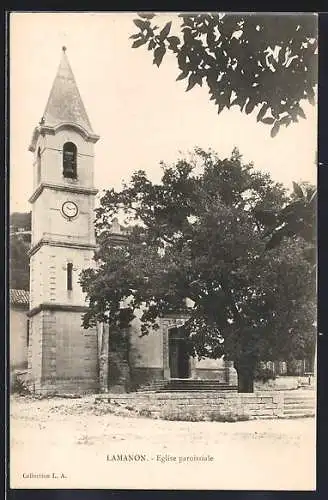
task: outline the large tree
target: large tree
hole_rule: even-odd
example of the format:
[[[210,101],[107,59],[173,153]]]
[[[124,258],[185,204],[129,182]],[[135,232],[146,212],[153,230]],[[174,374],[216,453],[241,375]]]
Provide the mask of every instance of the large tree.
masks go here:
[[[144,46],[153,53],[153,63],[159,66],[167,52],[172,53],[176,56],[179,73],[176,80],[188,80],[186,91],[191,89],[196,85],[207,85],[211,99],[217,105],[219,114],[223,109],[237,106],[247,114],[256,111],[258,121],[271,126],[271,136],[275,136],[281,126],[287,126],[306,116],[301,105],[302,100],[307,100],[314,105],[317,80],[317,16],[313,14],[232,14],[206,13],[180,14],[181,25],[176,29],[172,29],[172,22],[161,23],[162,15],[142,14],[134,22],[138,29],[137,33],[132,34],[134,48]]]
[[[188,312],[188,319],[184,327],[188,336],[191,355],[216,359],[224,355],[229,360],[233,360],[238,373],[240,391],[249,392],[253,390],[254,369],[258,360],[285,359],[292,355],[301,357],[313,342],[314,300],[314,279],[311,266],[303,255],[308,243],[298,236],[286,238],[275,248],[266,251],[265,233],[268,227],[258,219],[257,212],[264,209],[278,211],[288,202],[288,196],[281,184],[273,182],[269,175],[256,171],[251,164],[244,165],[239,152],[235,149],[230,158],[220,159],[215,152],[197,149],[192,158],[179,161],[173,166],[163,165],[162,181],[158,184],[151,182],[143,171],[135,172],[129,184],[123,186],[121,191],[110,190],[105,193],[98,208],[96,225],[99,248],[95,256],[97,267],[83,271],[80,282],[90,301],[89,311],[84,315],[84,326],[88,327],[99,321],[106,322],[116,329],[121,323],[122,303],[129,314],[124,316],[130,321],[137,310],[141,310],[142,333],[147,334],[150,328],[158,328],[158,318],[173,312]],[[124,214],[128,229],[125,240],[112,244],[111,222],[118,213]]]

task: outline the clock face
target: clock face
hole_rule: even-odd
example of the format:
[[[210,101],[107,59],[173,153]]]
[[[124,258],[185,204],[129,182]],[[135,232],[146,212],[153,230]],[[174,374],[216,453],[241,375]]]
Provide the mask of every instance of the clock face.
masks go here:
[[[78,212],[78,207],[75,202],[69,201],[67,201],[63,203],[62,208],[62,212],[64,216],[70,219],[71,219],[77,216]]]

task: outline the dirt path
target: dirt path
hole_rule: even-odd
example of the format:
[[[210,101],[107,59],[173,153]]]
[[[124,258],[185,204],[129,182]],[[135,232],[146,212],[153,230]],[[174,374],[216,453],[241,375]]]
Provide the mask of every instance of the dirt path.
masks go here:
[[[278,489],[311,490],[315,488],[315,419],[281,420],[262,420],[232,423],[206,422],[173,422],[113,415],[94,404],[94,397],[73,400],[67,399],[35,400],[27,398],[13,398],[10,407],[11,487],[31,488],[107,488],[210,489],[255,489],[274,490]]]

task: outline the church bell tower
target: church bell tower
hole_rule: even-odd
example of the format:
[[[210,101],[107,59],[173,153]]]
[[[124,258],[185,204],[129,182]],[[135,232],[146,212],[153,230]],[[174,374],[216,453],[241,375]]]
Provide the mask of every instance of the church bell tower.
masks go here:
[[[34,154],[33,171],[33,193],[29,200],[32,206],[32,241],[30,253],[30,272],[29,351],[28,360],[30,385],[37,392],[75,392],[94,391],[98,386],[97,345],[97,329],[83,329],[82,316],[87,307],[86,300],[79,283],[80,271],[93,265],[93,254],[95,249],[94,216],[94,204],[97,191],[93,185],[94,161],[94,144],[100,139],[93,131],[73,75],[67,56],[65,47],[63,47],[60,63],[43,116],[34,131],[29,150]]]

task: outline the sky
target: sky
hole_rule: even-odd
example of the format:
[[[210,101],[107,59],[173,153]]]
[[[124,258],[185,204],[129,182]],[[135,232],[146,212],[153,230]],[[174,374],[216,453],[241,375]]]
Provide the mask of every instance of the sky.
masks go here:
[[[128,181],[134,171],[144,169],[152,180],[158,182],[162,173],[160,162],[172,163],[195,147],[212,148],[222,157],[228,157],[236,145],[246,162],[252,161],[256,168],[270,173],[273,179],[291,187],[294,180],[316,182],[317,109],[306,102],[303,106],[307,118],[280,130],[275,138],[270,138],[270,127],[256,122],[256,112],[246,115],[233,108],[217,114],[217,108],[209,98],[208,89],[197,86],[187,93],[185,81],[176,81],[179,71],[175,58],[165,56],[160,68],[152,64],[152,54],[144,48],[132,49],[130,35],[137,31],[133,23],[135,13],[11,13],[10,31],[10,212],[32,210],[28,200],[32,192],[32,167],[33,155],[28,149],[34,128],[42,116],[61,57],[62,45],[67,46],[67,54],[94,132],[101,137],[95,148],[95,185],[100,191],[112,187],[119,189],[123,180]],[[161,15],[160,23],[172,19],[173,13]]]

